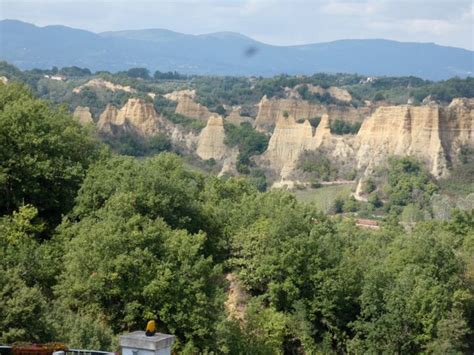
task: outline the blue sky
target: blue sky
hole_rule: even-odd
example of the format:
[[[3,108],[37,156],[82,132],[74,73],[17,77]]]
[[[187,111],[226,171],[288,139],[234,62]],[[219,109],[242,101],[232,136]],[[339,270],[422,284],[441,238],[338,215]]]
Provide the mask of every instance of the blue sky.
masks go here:
[[[53,24],[59,24],[98,32],[112,30],[155,28],[164,28],[184,33],[197,34],[222,31],[232,31],[241,33],[263,42],[278,45],[287,45],[320,42],[351,38],[383,38],[404,41],[429,42],[474,50],[474,0],[468,0],[285,0],[178,0],[174,1],[146,0],[0,0],[0,18],[17,19],[43,26]]]

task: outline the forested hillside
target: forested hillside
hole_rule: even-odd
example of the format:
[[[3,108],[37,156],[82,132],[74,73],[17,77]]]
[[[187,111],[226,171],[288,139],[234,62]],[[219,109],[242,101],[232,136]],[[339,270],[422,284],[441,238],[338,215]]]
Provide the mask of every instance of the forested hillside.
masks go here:
[[[422,206],[437,188],[417,162],[410,159],[392,160],[386,188],[388,212],[379,229],[359,229],[352,218],[323,213],[313,204],[303,204],[283,189],[261,192],[245,176],[221,178],[189,169],[182,157],[166,152],[142,158],[119,155],[102,143],[92,126],[83,127],[62,107],[36,98],[29,88],[19,84],[0,84],[0,299],[0,343],[61,341],[72,347],[117,351],[117,335],[125,331],[143,329],[148,319],[156,319],[159,331],[176,335],[175,352],[184,354],[207,353],[242,354],[420,353],[451,354],[474,351],[474,211],[453,211],[449,220],[399,224],[400,210],[407,205]],[[244,292],[240,314],[231,313],[228,300],[230,275]],[[232,131],[230,144],[247,146],[240,131]],[[245,150],[240,159],[245,163]],[[374,187],[367,183],[367,192]]]
[[[402,42],[380,39],[351,39],[291,46],[275,46],[260,42],[238,33],[224,32],[196,35],[183,34],[162,29],[155,29],[98,33],[62,26],[38,27],[32,24],[13,20],[0,20],[0,30],[2,34],[2,50],[0,57],[25,69],[72,65],[86,66],[95,70],[126,70],[138,63],[148,69],[165,71],[174,70],[189,74],[210,75],[270,76],[285,73],[297,75],[319,72],[336,72],[359,73],[366,75],[390,75],[394,76],[417,75],[427,79],[440,80],[456,76],[465,77],[473,73],[473,51],[465,49],[443,46],[432,43]]]

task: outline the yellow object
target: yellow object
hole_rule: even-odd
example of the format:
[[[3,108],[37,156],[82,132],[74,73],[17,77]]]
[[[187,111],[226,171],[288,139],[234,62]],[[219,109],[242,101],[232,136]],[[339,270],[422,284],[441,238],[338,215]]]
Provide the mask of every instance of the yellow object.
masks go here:
[[[154,335],[156,332],[156,325],[154,320],[149,320],[146,327],[146,335]]]

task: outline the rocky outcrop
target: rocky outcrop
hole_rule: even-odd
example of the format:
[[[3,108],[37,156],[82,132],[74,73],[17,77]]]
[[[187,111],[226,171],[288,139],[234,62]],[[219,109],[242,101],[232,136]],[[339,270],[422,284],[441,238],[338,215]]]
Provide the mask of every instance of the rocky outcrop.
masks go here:
[[[404,105],[405,106],[395,106],[381,107],[368,119],[362,125],[357,136],[358,151],[356,156],[358,169],[364,171],[366,175],[371,173],[375,167],[392,155],[413,155],[424,162],[435,177],[447,176],[449,172],[446,153],[442,145],[440,128],[441,126],[442,114],[439,107],[435,105],[416,107]]]
[[[7,84],[9,80],[8,79],[8,78],[4,76],[0,76],[0,83]]]
[[[143,136],[150,136],[157,133],[164,124],[163,118],[156,113],[152,103],[146,102],[144,99],[132,98],[127,101],[127,103],[119,110],[112,105],[107,105],[106,109],[100,116],[98,123],[98,128],[101,132],[109,134],[114,134],[118,131],[128,131]]]
[[[304,100],[292,98],[280,99],[273,98],[269,99],[265,95],[258,105],[258,113],[255,122],[255,128],[260,131],[267,132],[271,132],[275,126],[276,122],[282,118],[287,114],[293,117],[297,120],[304,119],[308,119],[316,117],[320,117],[324,114],[328,114],[332,118],[342,118],[347,121],[354,122],[361,122],[372,113],[372,108],[368,107],[355,108],[351,106],[331,105],[324,105],[314,104]]]
[[[313,139],[313,130],[310,123],[306,120],[302,123],[296,123],[295,119],[291,116],[287,118],[283,117],[278,120],[273,133],[270,139],[266,152],[263,154],[262,159],[268,161],[270,168],[279,174],[282,178],[286,178],[296,167],[296,163],[301,153],[305,150],[313,149],[315,143]]]
[[[266,162],[271,170],[278,174],[280,181],[274,186],[278,186],[283,184],[288,185],[291,180],[291,176],[296,168],[300,155],[305,151],[313,151],[319,149],[324,149],[324,152],[330,155],[332,159],[340,160],[344,162],[352,161],[354,155],[354,151],[352,147],[354,137],[348,137],[336,136],[331,134],[329,124],[330,122],[327,114],[323,114],[321,121],[315,130],[307,119],[302,123],[297,123],[293,117],[282,118],[278,121],[266,151],[262,156],[262,160]]]
[[[212,114],[206,107],[200,104],[195,102],[191,97],[185,95],[180,98],[176,101],[178,102],[175,111],[175,113],[181,114],[185,116],[198,119],[207,120]]]
[[[192,99],[194,99],[196,95],[196,94],[195,90],[185,89],[186,90],[182,90],[174,91],[170,93],[163,95],[166,99],[173,101],[178,101],[184,97],[188,97]]]
[[[451,163],[454,165],[459,163],[460,150],[463,145],[474,146],[474,99],[459,98],[455,98],[443,112],[440,131],[442,144]]]
[[[252,119],[250,117],[244,116],[241,115],[241,107],[237,106],[232,108],[232,110],[229,115],[225,118],[225,121],[233,124],[238,126],[243,123],[247,122],[248,123],[252,123]]]
[[[308,89],[311,93],[316,94],[325,95],[323,94],[328,94],[335,99],[336,99],[343,102],[349,102],[353,99],[352,98],[351,94],[345,89],[333,86],[328,88],[324,88],[320,86],[314,86],[310,84],[307,84]]]
[[[73,89],[74,94],[75,93],[80,93],[84,88],[88,87],[98,89],[104,89],[109,90],[114,92],[118,91],[122,91],[130,93],[136,93],[137,91],[129,86],[124,86],[117,84],[112,83],[108,81],[98,78],[94,79],[92,79],[86,83],[78,87]]]
[[[372,174],[377,167],[383,165],[389,156],[414,156],[423,162],[433,176],[437,178],[448,176],[451,166],[457,163],[460,149],[465,145],[474,146],[474,100],[456,99],[449,106],[444,107],[434,104],[419,106],[408,105],[379,107],[369,118],[364,121],[357,135],[338,136],[331,134],[328,115],[324,115],[314,133],[309,122],[298,123],[292,116],[279,118],[266,151],[262,157],[270,169],[277,173],[281,181],[289,181],[300,156],[304,151],[319,150],[330,156],[332,161],[337,162],[340,166],[350,164],[364,176]]]
[[[161,133],[166,134],[171,140],[173,144],[186,152],[191,153],[195,151],[198,137],[194,134],[171,122],[162,116],[157,114],[152,104],[142,99],[132,98],[119,110],[114,106],[109,104],[101,115],[97,124],[98,130],[103,134],[111,136],[116,136],[125,133],[131,133],[141,137],[149,137]]]
[[[209,118],[206,127],[201,132],[198,139],[196,152],[199,157],[204,160],[214,159],[218,161],[229,155],[230,151],[229,147],[224,143],[225,137],[224,122],[221,116],[214,115]]]
[[[357,136],[356,146],[357,150],[356,159],[357,167],[363,174],[356,191],[356,196],[360,197],[362,184],[364,177],[371,175],[376,167],[384,163],[388,157],[393,155],[406,156],[413,156],[422,161],[433,176],[437,178],[446,177],[450,174],[450,168],[458,163],[460,148],[465,145],[474,146],[474,100],[458,98],[453,100],[449,106],[443,108],[431,101],[426,105],[417,107],[408,105],[381,107],[368,119],[364,122]]]
[[[73,114],[73,117],[82,125],[92,124],[94,123],[89,107],[77,106]]]
[[[189,117],[197,119],[207,120],[212,114],[206,107],[194,101],[196,94],[195,90],[185,89],[187,90],[182,90],[174,91],[170,93],[163,95],[163,97],[169,100],[177,102],[175,113],[177,113]]]
[[[105,109],[99,117],[99,119],[97,123],[98,130],[103,133],[109,134],[112,133],[112,127],[119,124],[116,121],[118,113],[118,109],[113,105],[108,103]]]

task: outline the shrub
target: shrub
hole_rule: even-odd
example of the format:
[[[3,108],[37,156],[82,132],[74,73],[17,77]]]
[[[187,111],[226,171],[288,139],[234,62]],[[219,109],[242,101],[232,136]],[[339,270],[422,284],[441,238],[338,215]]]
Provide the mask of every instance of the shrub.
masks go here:
[[[330,130],[332,134],[340,135],[351,134],[356,134],[359,130],[361,126],[360,122],[351,123],[338,118],[338,119],[335,120],[330,122]]]

